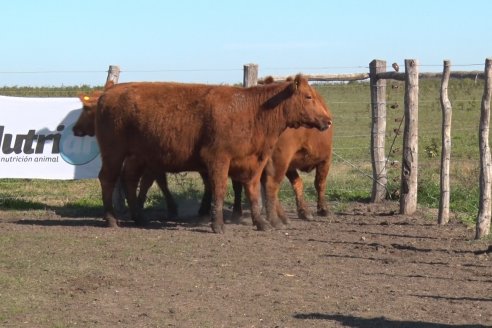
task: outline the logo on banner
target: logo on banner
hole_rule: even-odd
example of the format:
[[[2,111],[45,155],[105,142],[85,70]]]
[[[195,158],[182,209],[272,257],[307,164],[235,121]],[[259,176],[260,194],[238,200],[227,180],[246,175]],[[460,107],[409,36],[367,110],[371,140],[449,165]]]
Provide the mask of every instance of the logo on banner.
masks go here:
[[[72,132],[74,123],[68,126],[60,125],[57,128],[57,133],[41,134],[36,134],[35,129],[31,129],[25,134],[19,134],[5,133],[5,126],[0,126],[0,147],[2,155],[8,155],[8,157],[2,157],[0,162],[10,162],[14,163],[27,162],[58,162],[58,155],[67,163],[73,165],[83,165],[88,163],[95,159],[99,154],[99,150],[96,138],[92,137],[75,137]],[[46,148],[51,149],[50,154],[45,153]],[[29,155],[36,155],[34,157]]]
[[[74,123],[67,126],[63,131],[61,136],[59,148],[60,150],[60,154],[64,161],[72,165],[83,165],[89,163],[97,157],[99,153],[99,149],[96,138],[87,136],[83,137],[74,136],[72,132],[72,127],[76,124]]]

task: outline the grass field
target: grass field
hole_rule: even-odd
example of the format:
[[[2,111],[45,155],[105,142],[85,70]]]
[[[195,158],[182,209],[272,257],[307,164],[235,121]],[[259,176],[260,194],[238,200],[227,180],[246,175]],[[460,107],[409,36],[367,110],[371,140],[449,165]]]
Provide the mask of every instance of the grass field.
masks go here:
[[[371,191],[370,134],[371,114],[369,84],[356,82],[345,84],[321,84],[316,86],[333,111],[335,132],[333,164],[329,176],[327,194],[334,207],[343,207],[346,202],[369,199]],[[478,127],[480,114],[480,104],[483,91],[483,81],[465,80],[450,80],[449,95],[453,108],[451,179],[451,210],[459,219],[472,223],[477,215],[479,191],[479,167]],[[19,215],[24,211],[55,211],[67,216],[99,215],[101,211],[100,189],[97,180],[65,181],[55,181],[3,179],[0,183],[0,209],[7,215]],[[439,202],[439,176],[441,137],[441,110],[439,100],[440,80],[424,80],[420,82],[419,101],[419,176],[418,201],[421,206],[436,208]],[[399,190],[401,170],[399,163],[401,159],[404,86],[403,82],[388,81],[387,92],[387,138],[386,151],[388,159],[388,197],[396,200],[395,191]],[[40,88],[19,87],[0,88],[0,95],[20,96],[63,97],[75,96],[92,90],[87,85],[78,87]],[[170,176],[171,189],[179,200],[199,199],[202,191],[201,184],[194,174]],[[312,182],[314,174],[304,174],[305,190],[308,199],[315,200],[315,191]],[[147,206],[164,206],[157,188],[152,188]],[[288,184],[283,184],[281,198],[284,203],[294,205],[293,195]],[[231,191],[227,200],[232,201]]]

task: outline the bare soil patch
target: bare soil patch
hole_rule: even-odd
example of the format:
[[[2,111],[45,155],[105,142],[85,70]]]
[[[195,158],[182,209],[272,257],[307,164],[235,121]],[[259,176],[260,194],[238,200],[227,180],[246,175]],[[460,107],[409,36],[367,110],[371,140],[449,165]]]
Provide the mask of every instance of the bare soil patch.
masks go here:
[[[32,216],[31,212],[20,213],[14,217],[0,213],[0,325],[4,327],[363,327],[409,327],[426,328],[449,327],[492,327],[492,257],[490,241],[472,241],[474,230],[454,221],[446,226],[437,226],[434,215],[422,210],[412,216],[398,215],[398,203],[373,204],[352,203],[325,218],[317,217],[311,222],[299,221],[292,212],[291,224],[284,229],[265,232],[255,231],[247,215],[243,224],[227,224],[227,234],[212,235],[209,223],[188,216],[177,222],[154,222],[146,229],[136,228],[131,224],[119,229],[104,228],[99,218],[66,218],[53,213]],[[147,214],[157,217],[163,212],[155,211]]]

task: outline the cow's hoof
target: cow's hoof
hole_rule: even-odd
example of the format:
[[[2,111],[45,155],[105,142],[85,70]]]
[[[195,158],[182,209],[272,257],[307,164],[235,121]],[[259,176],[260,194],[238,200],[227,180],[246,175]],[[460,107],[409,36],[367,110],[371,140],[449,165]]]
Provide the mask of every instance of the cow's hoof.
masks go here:
[[[106,218],[106,226],[110,228],[115,228],[119,227],[118,221],[114,218]]]
[[[313,215],[309,212],[304,210],[302,210],[298,212],[298,215],[299,219],[307,221],[310,221],[314,219]]]
[[[284,225],[288,225],[290,224],[290,220],[286,217],[288,216],[282,215],[279,216],[279,217],[281,221]]]
[[[240,224],[241,222],[242,213],[241,212],[237,212],[233,211],[231,217],[231,222],[233,222],[235,224]]]
[[[254,223],[254,224],[257,228],[258,231],[267,231],[271,229],[272,227],[267,221],[263,220],[255,222]]]
[[[274,220],[270,222],[271,226],[276,229],[281,229],[285,228],[285,226],[283,222],[279,219],[275,220]]]
[[[320,208],[317,210],[317,214],[320,216],[328,216],[328,210],[325,208]]]
[[[207,207],[201,206],[198,211],[198,215],[201,216],[205,216],[210,215],[210,207]]]
[[[225,226],[224,224],[212,223],[212,231],[215,233],[220,234],[224,234],[225,232]]]
[[[178,219],[178,215],[177,211],[168,211],[167,215],[167,219],[170,220],[174,220]]]
[[[143,218],[138,218],[134,220],[136,226],[143,227],[147,226],[148,222],[149,224],[148,220],[147,220]]]

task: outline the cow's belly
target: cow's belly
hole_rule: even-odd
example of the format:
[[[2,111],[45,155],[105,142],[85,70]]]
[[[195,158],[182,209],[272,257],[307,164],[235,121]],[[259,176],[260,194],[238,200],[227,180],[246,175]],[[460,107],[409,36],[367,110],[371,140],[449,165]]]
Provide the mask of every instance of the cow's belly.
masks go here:
[[[313,170],[318,164],[324,160],[322,157],[318,156],[314,156],[311,154],[304,152],[300,152],[296,154],[292,160],[289,165],[289,169],[293,170],[294,169],[300,170],[304,172],[309,172]]]
[[[260,175],[263,168],[265,166],[266,160],[259,161],[257,156],[248,156],[248,157],[232,160],[229,171],[229,176],[234,180],[243,183],[247,183],[251,181],[256,175]]]
[[[198,155],[191,151],[186,151],[182,148],[162,147],[158,145],[154,146],[147,144],[138,144],[131,148],[130,153],[134,156],[140,158],[143,163],[156,169],[158,168],[167,172],[199,171],[203,170],[204,166]]]

